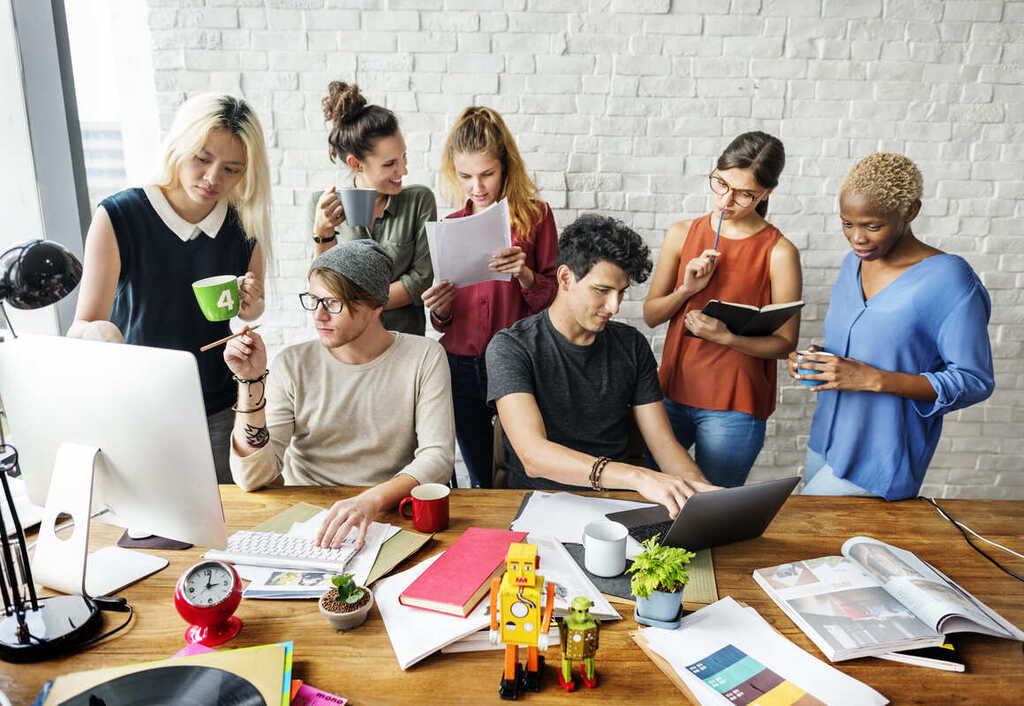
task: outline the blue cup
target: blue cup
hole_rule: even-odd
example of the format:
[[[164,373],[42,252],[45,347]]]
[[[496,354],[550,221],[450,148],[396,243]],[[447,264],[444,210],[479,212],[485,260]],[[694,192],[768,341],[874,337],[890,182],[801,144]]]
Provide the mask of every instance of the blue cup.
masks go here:
[[[798,351],[798,367],[801,356],[814,354],[826,356],[831,356],[835,355],[822,350],[817,350],[815,351]],[[815,369],[797,367],[797,373],[802,375],[809,374],[811,375],[820,373],[822,371]],[[808,380],[802,379],[798,381],[805,386],[818,386],[825,383],[821,380]]]

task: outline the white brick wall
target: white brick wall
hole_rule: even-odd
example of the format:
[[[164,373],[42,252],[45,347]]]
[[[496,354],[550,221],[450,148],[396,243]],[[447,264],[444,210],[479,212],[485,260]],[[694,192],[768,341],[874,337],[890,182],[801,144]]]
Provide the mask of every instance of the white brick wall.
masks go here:
[[[760,128],[784,139],[788,166],[771,202],[770,218],[801,249],[805,271],[805,309],[801,343],[820,340],[828,295],[847,247],[838,227],[834,194],[854,159],[876,150],[902,151],[917,161],[925,174],[925,208],[914,229],[925,241],[964,256],[981,275],[994,301],[991,328],[998,390],[987,403],[950,415],[923,492],[949,497],[1024,497],[1024,294],[1024,240],[1017,234],[1024,206],[1024,9],[1022,1],[856,0],[171,0],[149,0],[156,83],[164,128],[184,96],[202,90],[238,91],[254,103],[269,133],[279,274],[273,278],[264,332],[273,350],[309,337],[306,319],[295,302],[312,250],[301,216],[309,192],[334,182],[336,173],[328,161],[320,101],[329,79],[356,80],[370,99],[397,110],[409,146],[411,183],[434,184],[445,133],[460,109],[475,102],[502,110],[561,227],[582,211],[599,210],[635,226],[656,252],[668,224],[709,208],[704,177],[731,136]],[[814,400],[780,375],[780,402],[752,478],[789,475],[802,464]],[[624,318],[648,333],[659,355],[666,329],[647,330],[639,316],[644,287],[637,287],[624,308]]]

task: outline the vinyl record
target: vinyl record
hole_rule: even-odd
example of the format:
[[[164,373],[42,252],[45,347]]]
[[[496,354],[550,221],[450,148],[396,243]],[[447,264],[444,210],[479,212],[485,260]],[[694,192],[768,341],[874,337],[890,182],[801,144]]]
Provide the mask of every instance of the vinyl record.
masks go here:
[[[62,703],[62,706],[160,706],[171,704],[178,706],[267,706],[265,700],[250,682],[230,672],[215,668],[199,666],[171,666],[146,670],[122,676],[91,688]]]

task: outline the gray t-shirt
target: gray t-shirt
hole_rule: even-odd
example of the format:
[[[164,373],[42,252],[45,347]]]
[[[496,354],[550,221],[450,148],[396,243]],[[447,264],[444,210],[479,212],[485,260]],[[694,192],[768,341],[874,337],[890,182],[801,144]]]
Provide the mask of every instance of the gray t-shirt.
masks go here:
[[[521,320],[493,337],[486,351],[489,403],[511,393],[528,393],[534,396],[543,419],[548,440],[584,453],[619,460],[627,459],[629,443],[629,422],[633,407],[662,401],[655,359],[646,339],[633,327],[612,320],[588,347],[570,343],[552,325],[547,310]],[[510,487],[549,490],[582,489],[538,477],[528,477],[506,438],[505,447]]]

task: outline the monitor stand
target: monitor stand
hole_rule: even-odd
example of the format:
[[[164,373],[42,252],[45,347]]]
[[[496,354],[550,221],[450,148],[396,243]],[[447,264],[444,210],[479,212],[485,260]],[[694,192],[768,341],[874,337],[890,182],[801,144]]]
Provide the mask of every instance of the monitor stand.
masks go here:
[[[166,559],[110,545],[88,555],[89,532],[95,465],[100,448],[65,442],[58,448],[32,563],[34,578],[42,585],[67,594],[87,596],[101,596],[112,595],[126,586],[167,566]],[[57,517],[62,513],[70,515],[73,521],[72,535],[65,540],[56,536]]]

